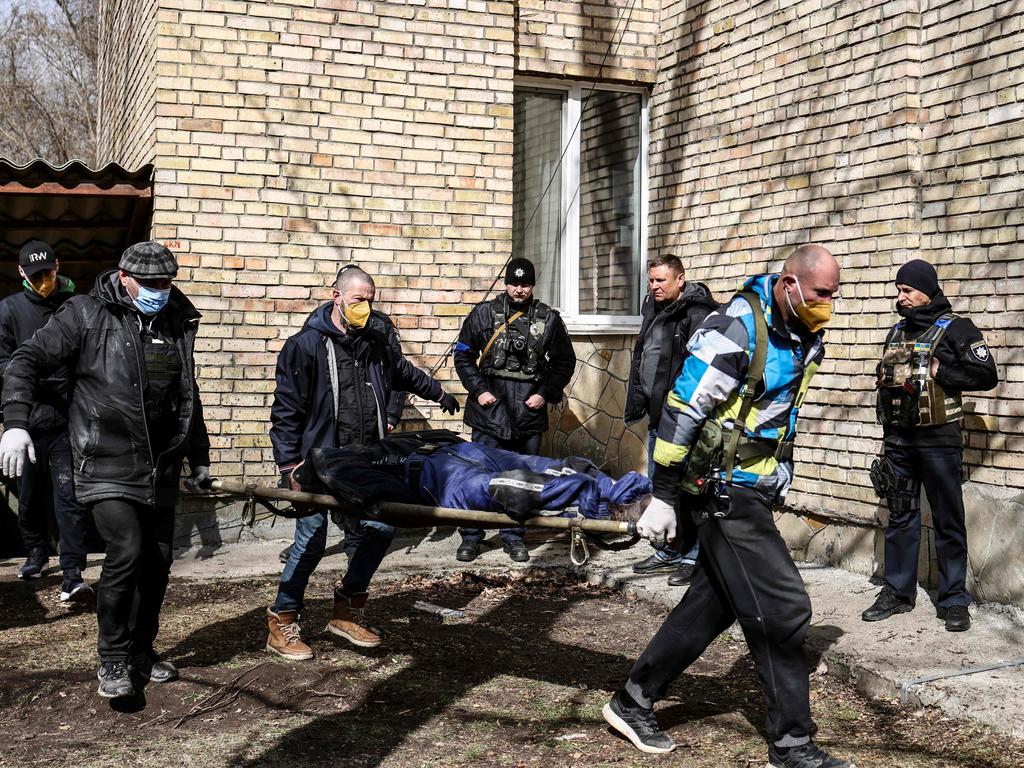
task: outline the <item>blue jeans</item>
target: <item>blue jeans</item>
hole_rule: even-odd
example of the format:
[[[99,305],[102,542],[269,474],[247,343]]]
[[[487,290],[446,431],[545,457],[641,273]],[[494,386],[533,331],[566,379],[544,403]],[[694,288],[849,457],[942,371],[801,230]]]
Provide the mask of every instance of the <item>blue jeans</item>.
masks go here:
[[[273,607],[273,612],[290,611],[302,612],[305,589],[313,572],[322,558],[325,551],[329,516],[325,509],[297,519],[293,546],[280,580],[278,594]],[[348,568],[337,592],[344,597],[350,597],[367,591],[370,581],[386,554],[394,535],[393,527],[382,522],[345,517],[344,521],[345,537],[343,548],[348,556]]]
[[[672,544],[656,545],[651,545],[655,552],[655,557],[667,563],[678,565],[686,563],[692,565],[696,564],[700,549],[698,540],[693,545],[686,554],[682,554],[676,550]],[[648,460],[647,473],[649,478],[653,476],[655,464],[654,459],[654,451],[657,434],[657,429],[649,429],[648,436]]]

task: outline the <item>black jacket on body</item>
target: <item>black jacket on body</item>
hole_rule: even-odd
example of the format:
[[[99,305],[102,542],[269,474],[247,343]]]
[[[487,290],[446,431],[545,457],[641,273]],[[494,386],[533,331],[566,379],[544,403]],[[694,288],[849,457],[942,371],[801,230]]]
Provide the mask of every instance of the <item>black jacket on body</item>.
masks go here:
[[[680,296],[668,306],[659,309],[650,294],[645,298],[641,308],[642,325],[634,346],[627,387],[623,421],[628,425],[648,416],[650,429],[655,429],[658,425],[668,392],[673,385],[686,355],[687,342],[709,313],[719,306],[703,283],[687,282]],[[649,334],[658,334],[659,353],[653,390],[649,400],[642,387],[641,364]]]
[[[270,436],[275,460],[281,472],[290,469],[302,461],[313,448],[339,448],[339,432],[353,442],[372,442],[387,435],[386,423],[397,424],[408,391],[435,403],[445,394],[440,384],[410,362],[402,353],[399,337],[389,316],[374,309],[365,328],[344,333],[336,327],[331,317],[333,301],[320,306],[309,315],[301,330],[286,341],[277,359],[275,399],[272,407]],[[338,367],[337,376],[332,374],[328,345],[344,345],[333,347]]]
[[[176,501],[183,459],[187,458],[191,469],[209,465],[209,442],[194,370],[194,343],[200,315],[180,290],[172,287],[169,303],[152,321],[163,336],[175,345],[182,366],[176,432],[171,436],[161,435],[156,442],[167,446],[159,455],[153,456],[144,400],[146,382],[139,314],[117,279],[117,270],[109,270],[99,275],[89,296],[73,296],[60,307],[45,326],[15,351],[5,370],[3,380],[3,407],[6,428],[26,427],[39,383],[65,366],[69,376],[69,431],[74,461],[76,497],[85,504],[109,498],[123,498],[149,505],[170,506]]]
[[[548,408],[530,409],[524,403],[532,394],[540,394],[548,404],[560,403],[575,370],[576,358],[568,332],[559,314],[551,308],[545,327],[542,342],[545,361],[538,381],[527,381],[486,375],[479,367],[481,352],[495,332],[492,301],[503,300],[504,295],[477,304],[462,325],[453,356],[457,374],[469,394],[463,418],[467,425],[505,441],[543,433],[548,427]],[[478,395],[490,391],[498,400],[486,409],[477,402]],[[522,309],[529,316],[528,307],[508,303],[509,314]]]
[[[45,325],[54,312],[74,294],[75,284],[68,278],[58,275],[55,290],[47,297],[42,297],[25,283],[22,291],[11,295],[0,301],[0,378],[2,376],[12,355],[19,346]],[[29,418],[28,429],[32,437],[52,434],[62,431],[67,427],[68,391],[67,371],[63,369],[39,383]]]
[[[968,318],[956,317],[931,352],[940,364],[934,380],[947,392],[980,391],[992,389],[998,384],[998,372],[994,358],[979,329]],[[960,421],[945,424],[912,428],[903,428],[892,425],[883,425],[884,442],[889,445],[904,446],[950,446],[963,447]],[[902,311],[907,339],[914,340],[930,328],[940,316],[953,311],[949,301],[940,290],[927,305]]]

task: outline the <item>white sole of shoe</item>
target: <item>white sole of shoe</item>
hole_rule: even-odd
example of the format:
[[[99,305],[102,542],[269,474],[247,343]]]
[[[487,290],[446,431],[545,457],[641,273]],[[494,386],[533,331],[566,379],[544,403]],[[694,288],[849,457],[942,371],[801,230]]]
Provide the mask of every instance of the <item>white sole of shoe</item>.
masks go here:
[[[605,704],[602,710],[602,714],[606,722],[619,733],[624,736],[640,751],[651,754],[664,754],[669,753],[675,750],[675,744],[670,748],[662,748],[652,747],[643,743],[632,729],[618,716],[614,713],[609,704]]]
[[[70,592],[61,591],[59,598],[61,603],[69,603],[80,604],[89,602],[94,594],[92,588],[87,585],[82,585],[81,587]]]
[[[327,631],[346,640],[354,645],[359,647],[370,648],[378,647],[381,643],[381,640],[374,641],[362,641],[355,638],[342,630],[335,628],[333,625],[329,624],[325,627]]]
[[[310,660],[314,658],[315,654],[311,652],[307,654],[287,654],[275,648],[268,642],[265,649],[287,660],[294,661],[299,661]]]
[[[100,688],[98,688],[97,692],[100,697],[108,699],[127,698],[135,695],[134,690],[128,693],[120,694],[113,694],[105,692]]]

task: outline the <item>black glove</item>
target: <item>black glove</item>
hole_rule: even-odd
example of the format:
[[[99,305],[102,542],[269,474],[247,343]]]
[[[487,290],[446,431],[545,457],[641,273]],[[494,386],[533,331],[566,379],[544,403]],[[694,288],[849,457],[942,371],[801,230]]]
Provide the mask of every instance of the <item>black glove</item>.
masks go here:
[[[191,476],[185,480],[186,488],[193,492],[210,491],[213,479],[210,474],[208,466],[198,466],[193,469]]]
[[[302,489],[295,477],[295,472],[297,467],[280,472],[280,479],[278,484],[279,488],[290,490],[297,490],[301,491]]]
[[[440,407],[442,411],[450,415],[453,415],[460,411],[460,406],[456,398],[452,394],[445,392],[439,402]]]

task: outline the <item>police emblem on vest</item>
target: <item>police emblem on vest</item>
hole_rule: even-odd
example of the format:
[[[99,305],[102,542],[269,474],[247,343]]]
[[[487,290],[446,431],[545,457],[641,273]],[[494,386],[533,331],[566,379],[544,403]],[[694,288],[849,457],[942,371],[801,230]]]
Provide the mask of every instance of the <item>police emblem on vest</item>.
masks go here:
[[[962,401],[959,393],[947,393],[931,376],[932,351],[956,316],[949,313],[942,316],[915,341],[906,339],[904,320],[897,323],[887,337],[881,363],[877,405],[877,417],[880,424],[900,427],[935,426],[962,419]]]
[[[496,335],[493,343],[480,363],[481,371],[486,375],[504,378],[535,382],[542,380],[546,367],[546,359],[543,345],[546,326],[551,309],[540,301],[533,301],[527,313],[512,320],[516,313],[510,313],[505,296],[501,296],[490,302],[494,321],[493,329]]]

